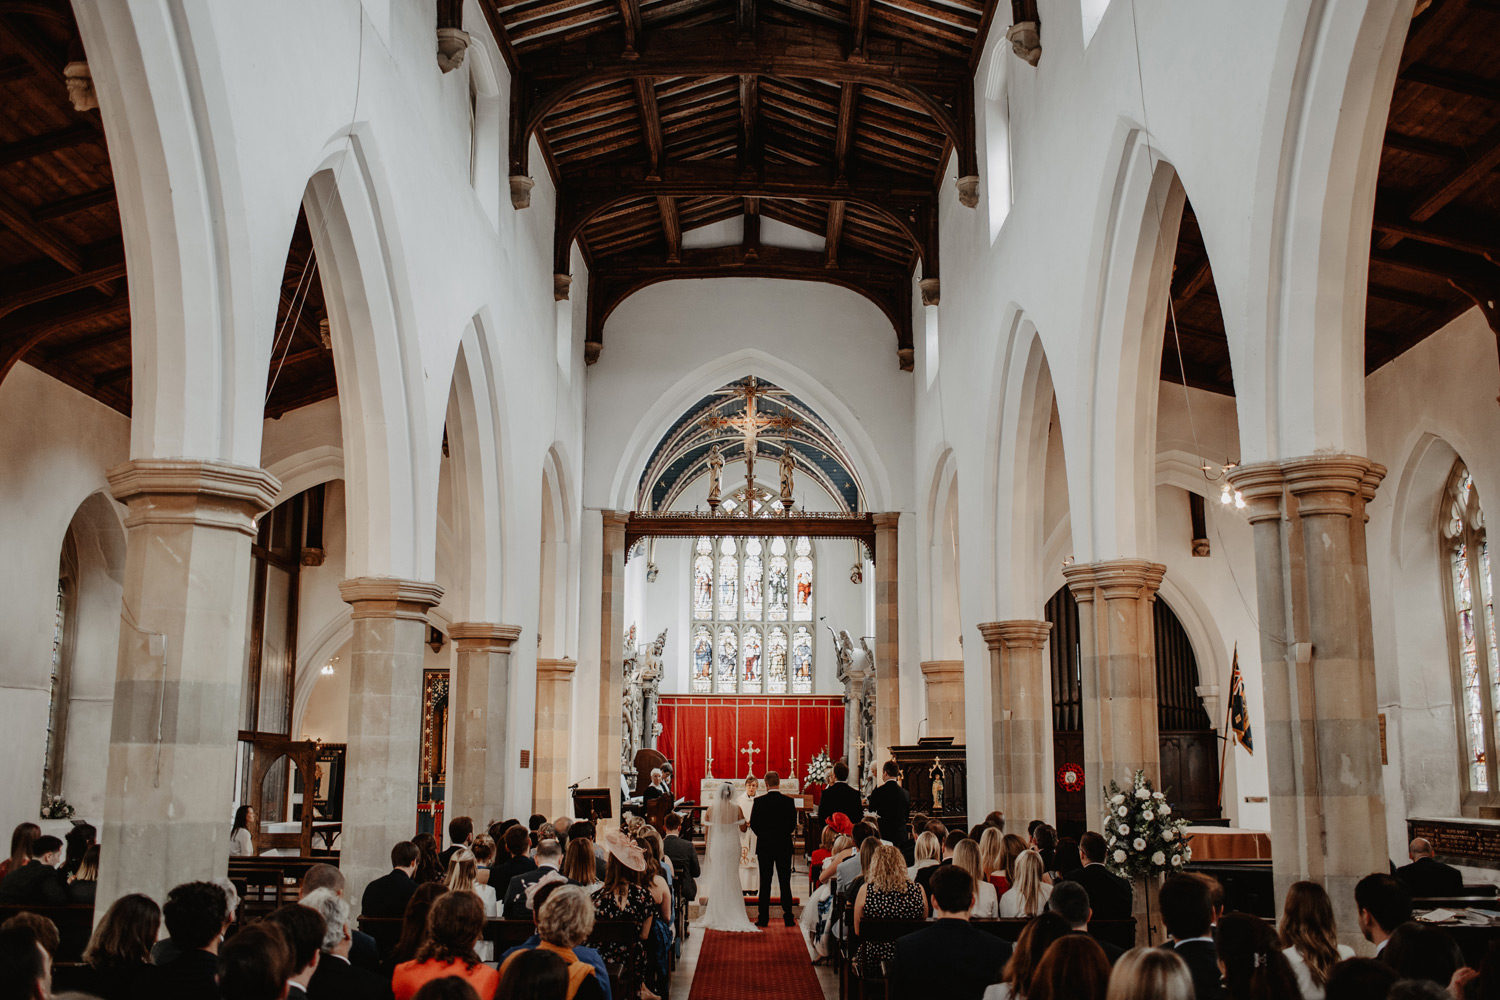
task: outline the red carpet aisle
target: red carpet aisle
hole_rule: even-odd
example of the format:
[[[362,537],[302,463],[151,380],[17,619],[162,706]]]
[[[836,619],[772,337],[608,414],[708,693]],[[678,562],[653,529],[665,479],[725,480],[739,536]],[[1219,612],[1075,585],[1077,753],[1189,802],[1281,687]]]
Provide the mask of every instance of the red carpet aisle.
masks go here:
[[[689,1000],[823,1000],[824,995],[799,929],[782,926],[779,921],[758,935],[707,931],[696,965]]]

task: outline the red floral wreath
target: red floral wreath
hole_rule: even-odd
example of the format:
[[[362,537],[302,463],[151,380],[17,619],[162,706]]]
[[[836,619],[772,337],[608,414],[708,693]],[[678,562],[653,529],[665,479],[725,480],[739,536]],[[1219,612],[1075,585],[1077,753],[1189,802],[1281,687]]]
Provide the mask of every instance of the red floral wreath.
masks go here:
[[[1074,793],[1083,791],[1084,785],[1084,771],[1081,765],[1074,763],[1065,763],[1057,769],[1057,783],[1064,791]]]

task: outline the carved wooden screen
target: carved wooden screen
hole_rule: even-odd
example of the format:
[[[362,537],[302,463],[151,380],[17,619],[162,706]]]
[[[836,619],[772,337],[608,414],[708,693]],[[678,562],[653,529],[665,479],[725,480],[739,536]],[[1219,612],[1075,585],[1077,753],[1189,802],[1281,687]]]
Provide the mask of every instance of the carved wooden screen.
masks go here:
[[[1067,586],[1057,591],[1047,603],[1045,617],[1052,625],[1048,646],[1050,659],[1053,711],[1052,716],[1055,769],[1070,764],[1082,766],[1084,759],[1079,641],[1079,620],[1077,604]],[[1083,790],[1069,791],[1054,778],[1055,802],[1059,834],[1076,838],[1086,829],[1090,816]]]

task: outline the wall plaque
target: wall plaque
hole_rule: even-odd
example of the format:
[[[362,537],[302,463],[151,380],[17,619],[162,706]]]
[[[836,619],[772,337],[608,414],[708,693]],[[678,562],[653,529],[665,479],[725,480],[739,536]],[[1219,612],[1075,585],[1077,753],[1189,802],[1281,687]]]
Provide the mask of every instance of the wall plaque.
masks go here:
[[[1441,860],[1470,866],[1500,869],[1500,823],[1479,821],[1468,822],[1454,819],[1409,819],[1408,824],[1408,839],[1421,837],[1431,841],[1435,853]]]

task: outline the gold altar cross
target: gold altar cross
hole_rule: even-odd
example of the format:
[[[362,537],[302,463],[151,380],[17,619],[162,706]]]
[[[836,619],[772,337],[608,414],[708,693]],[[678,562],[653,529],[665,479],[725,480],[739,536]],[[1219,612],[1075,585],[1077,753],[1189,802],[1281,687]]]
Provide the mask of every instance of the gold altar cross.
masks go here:
[[[753,740],[749,740],[746,747],[739,751],[747,756],[747,769],[752,774],[754,769],[753,762],[754,755],[758,754],[762,752],[762,748],[755,747]]]
[[[766,390],[753,374],[746,381],[745,385],[733,387],[731,392],[745,399],[745,412],[736,416],[713,416],[704,418],[700,425],[703,429],[738,431],[743,437],[747,475],[747,491],[753,506],[754,486],[754,465],[759,437],[764,430],[789,430],[800,425],[802,421],[796,417],[762,414],[757,405],[757,399],[766,394]]]

